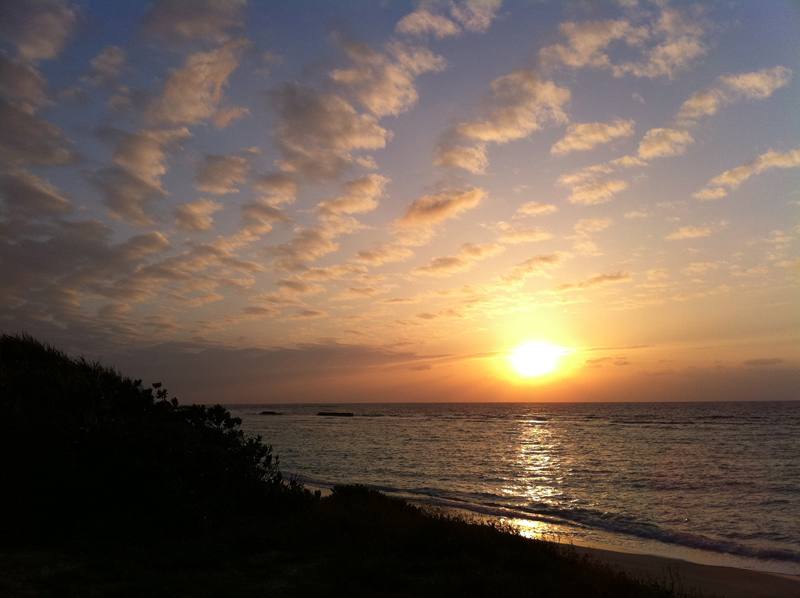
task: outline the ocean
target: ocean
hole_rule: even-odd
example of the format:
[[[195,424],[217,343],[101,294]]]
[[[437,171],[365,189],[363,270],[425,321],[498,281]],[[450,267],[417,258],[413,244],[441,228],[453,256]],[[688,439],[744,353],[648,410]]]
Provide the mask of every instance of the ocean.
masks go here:
[[[282,471],[313,488],[328,488],[337,483],[361,483],[420,504],[513,523],[525,535],[575,544],[775,572],[800,574],[800,402],[757,402],[748,403],[504,404],[419,404],[263,405],[232,406],[232,413],[242,418],[244,431],[261,435],[279,456]],[[318,417],[318,411],[353,412],[353,417]],[[281,415],[259,415],[264,410],[275,410]]]

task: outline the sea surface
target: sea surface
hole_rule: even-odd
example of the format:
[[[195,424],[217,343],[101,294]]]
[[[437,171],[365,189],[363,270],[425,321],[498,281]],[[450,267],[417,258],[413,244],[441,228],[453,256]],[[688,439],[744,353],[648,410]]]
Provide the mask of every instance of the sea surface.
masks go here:
[[[510,521],[526,535],[576,544],[800,575],[800,403],[744,403],[513,404],[431,404],[253,405],[232,407],[247,432],[260,434],[279,456],[282,470],[314,488],[328,488],[337,483],[362,483],[421,504]],[[318,417],[321,410],[352,412],[354,417]],[[275,410],[281,415],[259,415],[264,410]]]

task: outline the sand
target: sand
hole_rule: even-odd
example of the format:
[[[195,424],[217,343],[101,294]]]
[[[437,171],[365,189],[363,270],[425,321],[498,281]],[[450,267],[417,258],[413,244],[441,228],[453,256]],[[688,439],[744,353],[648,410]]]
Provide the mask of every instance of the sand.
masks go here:
[[[675,579],[675,587],[682,590],[700,592],[706,595],[727,598],[800,598],[800,576],[774,574],[722,566],[704,565],[676,559],[640,554],[632,554],[593,548],[576,547],[575,551],[579,553],[623,571],[634,577],[641,579],[654,579],[667,583]]]

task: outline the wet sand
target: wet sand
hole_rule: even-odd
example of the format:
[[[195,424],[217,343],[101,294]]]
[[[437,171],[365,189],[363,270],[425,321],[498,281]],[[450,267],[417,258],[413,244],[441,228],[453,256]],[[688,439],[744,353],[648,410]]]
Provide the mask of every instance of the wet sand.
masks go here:
[[[625,553],[593,548],[574,546],[576,552],[623,571],[634,577],[641,579],[651,579],[669,583],[674,580],[676,589],[699,592],[708,596],[717,596],[721,598],[800,598],[800,576],[774,574],[730,567],[698,564],[677,559],[649,555]]]

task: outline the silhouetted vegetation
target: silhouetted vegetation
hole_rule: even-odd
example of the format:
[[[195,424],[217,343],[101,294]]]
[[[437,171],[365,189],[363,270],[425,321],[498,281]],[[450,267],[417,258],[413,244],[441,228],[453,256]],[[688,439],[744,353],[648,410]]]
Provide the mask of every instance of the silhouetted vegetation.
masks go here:
[[[159,384],[149,388],[98,364],[72,359],[29,338],[4,336],[0,340],[0,387],[4,496],[0,540],[0,596],[257,596],[348,595],[379,596],[672,596],[670,589],[636,582],[552,544],[527,540],[504,529],[425,512],[404,502],[358,486],[338,486],[324,499],[284,480],[269,446],[240,432],[239,421],[222,407],[180,405]]]

